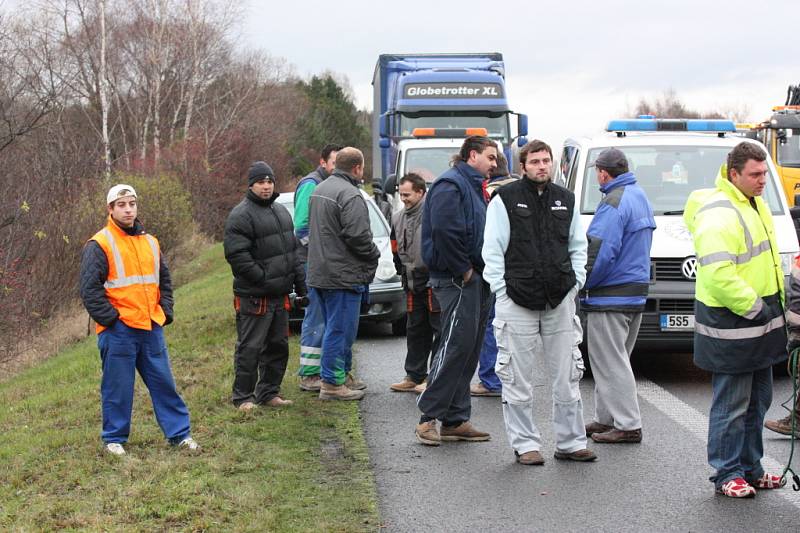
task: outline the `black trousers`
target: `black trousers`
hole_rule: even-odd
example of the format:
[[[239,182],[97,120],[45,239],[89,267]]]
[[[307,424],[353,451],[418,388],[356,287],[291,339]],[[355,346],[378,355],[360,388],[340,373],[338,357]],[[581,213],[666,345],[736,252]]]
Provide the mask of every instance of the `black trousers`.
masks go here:
[[[419,385],[428,376],[429,360],[432,352],[435,353],[440,333],[440,318],[441,312],[438,302],[433,294],[432,289],[427,288],[422,291],[406,291],[407,303],[407,353],[405,361],[405,369],[406,375]]]
[[[262,404],[278,395],[288,362],[288,315],[284,298],[257,298],[235,297],[237,336],[234,358],[235,375],[233,385],[232,403],[237,406],[247,401]]]
[[[433,291],[441,307],[441,334],[428,377],[427,389],[418,397],[417,404],[424,417],[441,420],[444,425],[454,426],[471,419],[470,383],[477,367],[488,316],[495,297],[480,274],[475,272],[467,284],[463,284],[461,279],[431,280]]]

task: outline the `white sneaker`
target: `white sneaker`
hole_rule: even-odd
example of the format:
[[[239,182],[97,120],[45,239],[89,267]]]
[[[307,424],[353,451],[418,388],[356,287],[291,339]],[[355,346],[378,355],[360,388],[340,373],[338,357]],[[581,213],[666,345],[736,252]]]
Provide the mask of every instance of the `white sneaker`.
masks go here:
[[[185,448],[191,451],[196,451],[200,449],[199,444],[191,437],[187,437],[181,441],[178,445],[179,448]]]
[[[103,446],[106,452],[116,456],[121,456],[126,455],[126,451],[120,443],[107,443]]]

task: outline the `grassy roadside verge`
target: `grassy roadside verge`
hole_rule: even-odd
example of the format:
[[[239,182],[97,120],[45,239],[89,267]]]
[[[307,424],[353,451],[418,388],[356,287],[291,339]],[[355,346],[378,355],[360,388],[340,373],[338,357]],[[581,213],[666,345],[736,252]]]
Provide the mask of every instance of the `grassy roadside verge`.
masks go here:
[[[190,407],[194,436],[204,448],[197,456],[180,453],[166,444],[154,418],[146,389],[137,379],[132,432],[127,457],[120,459],[102,454],[100,441],[99,358],[93,337],[0,385],[0,521],[0,530],[52,530],[60,528],[106,530],[368,531],[378,529],[377,499],[356,404],[320,402],[312,394],[299,392],[293,371],[297,368],[298,346],[294,339],[283,391],[296,405],[282,410],[261,409],[253,414],[241,414],[229,404],[235,336],[229,270],[217,244],[175,275],[177,279],[190,280],[176,292],[176,323],[167,328],[167,339],[178,388]]]

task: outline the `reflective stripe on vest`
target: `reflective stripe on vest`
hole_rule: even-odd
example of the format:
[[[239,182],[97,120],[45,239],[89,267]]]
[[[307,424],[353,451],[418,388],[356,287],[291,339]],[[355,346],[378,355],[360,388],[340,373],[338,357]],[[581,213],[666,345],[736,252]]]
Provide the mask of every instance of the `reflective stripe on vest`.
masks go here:
[[[115,225],[110,216],[106,226],[91,238],[102,247],[108,266],[108,275],[103,284],[106,296],[109,302],[119,313],[120,320],[131,328],[151,331],[153,323],[163,325],[167,318],[161,306],[160,279],[161,256],[157,239],[142,232],[136,235],[129,235]],[[98,334],[105,330],[104,326],[97,324]]]
[[[745,244],[747,251],[738,255],[727,252],[716,252],[698,257],[697,261],[699,265],[704,266],[717,262],[730,261],[737,265],[745,263],[761,254],[771,250],[769,239],[767,239],[754,246],[753,242],[753,238],[740,211],[734,206],[730,200],[718,200],[704,206],[697,211],[698,214],[704,211],[715,208],[724,208],[731,209],[736,213],[744,233]]]
[[[785,320],[783,316],[778,316],[763,325],[744,328],[723,329],[719,328],[715,328],[698,323],[695,324],[695,329],[697,333],[716,339],[729,340],[742,340],[758,338],[763,336],[772,331],[785,325]]]
[[[153,284],[158,285],[160,282],[160,254],[154,238],[147,233],[145,236],[152,251],[154,262],[154,274],[150,275],[126,276],[124,264],[120,251],[113,235],[106,227],[102,232],[107,239],[112,252],[115,270],[117,274],[117,278],[113,280],[107,280],[104,284],[105,289],[120,288],[138,284]]]

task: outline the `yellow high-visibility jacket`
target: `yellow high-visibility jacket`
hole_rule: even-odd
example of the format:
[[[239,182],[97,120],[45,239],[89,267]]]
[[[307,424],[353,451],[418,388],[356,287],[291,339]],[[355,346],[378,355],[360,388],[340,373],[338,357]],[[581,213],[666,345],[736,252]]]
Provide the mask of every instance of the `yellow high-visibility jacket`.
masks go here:
[[[696,365],[711,372],[738,373],[762,369],[786,359],[786,334],[784,314],[784,281],[771,213],[761,197],[749,199],[727,179],[727,167],[723,165],[713,188],[695,191],[689,196],[684,211],[684,220],[693,236],[697,263],[695,302],[694,360]]]

